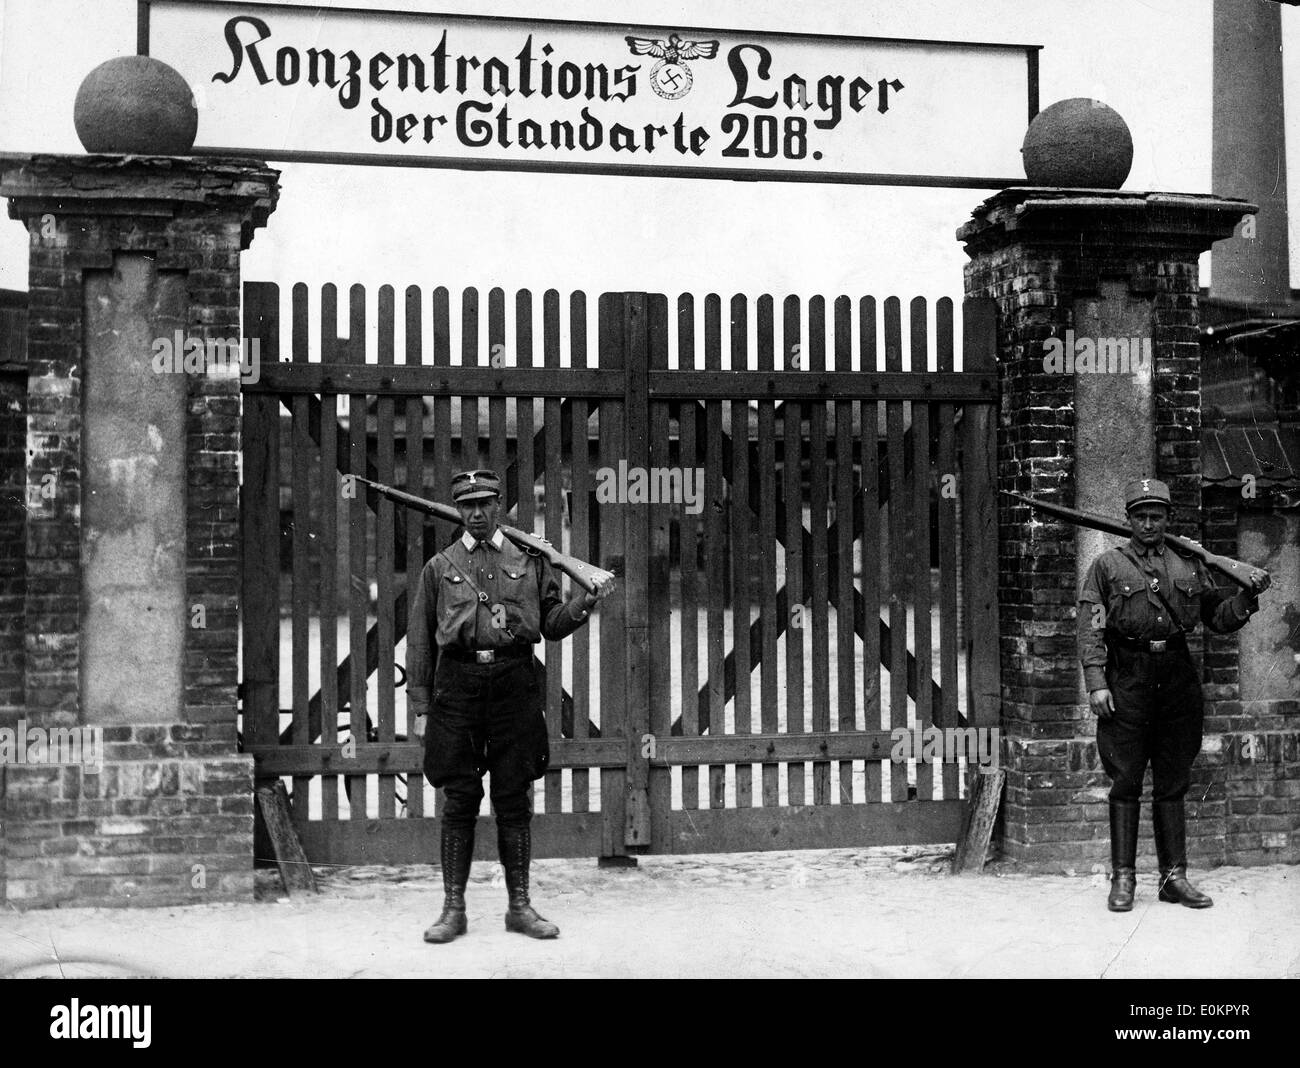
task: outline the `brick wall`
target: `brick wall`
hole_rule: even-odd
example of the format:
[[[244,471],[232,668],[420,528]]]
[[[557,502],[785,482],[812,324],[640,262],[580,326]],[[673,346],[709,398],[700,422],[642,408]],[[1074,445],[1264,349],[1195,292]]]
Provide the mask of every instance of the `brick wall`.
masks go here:
[[[25,905],[161,903],[250,897],[252,888],[252,761],[235,750],[238,635],[238,461],[240,449],[240,383],[229,376],[190,375],[187,383],[186,598],[188,606],[203,605],[207,626],[184,630],[184,699],[173,723],[106,727],[103,768],[14,766],[7,769],[0,804],[8,899]],[[24,715],[28,726],[78,725],[79,627],[81,584],[81,359],[84,270],[110,270],[117,252],[148,252],[159,270],[184,272],[188,300],[187,337],[237,338],[240,334],[240,253],[275,205],[277,172],[246,160],[39,156],[6,165],[0,190],[30,232],[28,417],[25,439],[27,483],[38,487],[50,475],[57,490],[29,511],[26,534]]]
[[[1056,190],[1010,190],[989,199],[959,234],[972,258],[966,269],[966,296],[995,298],[999,311],[999,381],[998,480],[1001,487],[1072,507],[1076,482],[1075,377],[1043,371],[1044,341],[1073,327],[1073,301],[1095,293],[1106,279],[1126,280],[1129,293],[1150,301],[1153,344],[1156,476],[1168,482],[1175,505],[1174,528],[1196,531],[1201,515],[1197,256],[1216,238],[1228,234],[1243,208],[1211,198],[1116,193],[1099,196]],[[999,530],[1000,641],[1006,793],[999,825],[1003,854],[1031,865],[1084,867],[1109,861],[1108,780],[1098,760],[1092,712],[1080,701],[1081,679],[1075,636],[1077,573],[1075,528],[1016,505],[1001,508]],[[1205,642],[1206,742],[1188,797],[1189,855],[1195,863],[1249,863],[1297,857],[1293,832],[1286,847],[1265,847],[1263,837],[1295,830],[1298,807],[1296,739],[1276,710],[1242,709],[1235,690],[1236,638],[1212,636]],[[1202,541],[1216,551],[1236,556],[1236,515],[1209,511]],[[1253,763],[1241,760],[1241,735],[1265,735]],[[1141,853],[1151,855],[1149,808],[1145,808]],[[1231,538],[1214,543],[1225,521],[1231,525]],[[1200,656],[1199,632],[1191,647]]]

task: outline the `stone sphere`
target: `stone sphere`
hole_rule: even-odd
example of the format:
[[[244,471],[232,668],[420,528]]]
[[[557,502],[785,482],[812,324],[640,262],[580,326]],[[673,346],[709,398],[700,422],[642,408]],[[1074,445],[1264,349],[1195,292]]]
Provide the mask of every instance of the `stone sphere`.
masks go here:
[[[145,56],[120,56],[102,63],[88,74],[79,87],[74,106],[74,122],[77,134],[88,153],[187,155],[193,146],[197,131],[198,116],[190,86],[179,72],[159,60]]]
[[[1117,112],[1100,101],[1084,98],[1071,98],[1054,103],[1039,113],[1030,123],[1021,149],[1025,173],[1031,184],[1040,186],[1119,189],[1128,176],[1133,158],[1133,143],[1128,126]]]

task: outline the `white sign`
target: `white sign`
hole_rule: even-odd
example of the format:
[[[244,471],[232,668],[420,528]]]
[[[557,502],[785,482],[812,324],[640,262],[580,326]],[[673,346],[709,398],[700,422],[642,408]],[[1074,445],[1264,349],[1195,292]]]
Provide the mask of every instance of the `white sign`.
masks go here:
[[[277,160],[857,183],[995,187],[1023,182],[1019,148],[1037,97],[1037,46],[795,35],[675,26],[663,27],[327,9],[205,0],[146,0],[141,49],[175,67],[193,87],[200,111],[197,154],[221,152]]]

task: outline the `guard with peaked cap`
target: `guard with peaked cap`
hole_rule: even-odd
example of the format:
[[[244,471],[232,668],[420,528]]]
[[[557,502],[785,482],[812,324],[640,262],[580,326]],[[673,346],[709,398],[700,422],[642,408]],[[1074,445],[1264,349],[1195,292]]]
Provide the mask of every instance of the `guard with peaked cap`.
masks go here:
[[[1088,569],[1079,598],[1078,643],[1091,710],[1098,716],[1096,736],[1099,756],[1112,783],[1109,795],[1112,867],[1108,907],[1111,911],[1131,911],[1135,895],[1136,852],[1144,774],[1151,766],[1153,827],[1160,874],[1158,899],[1195,908],[1211,907],[1212,899],[1188,882],[1184,799],[1190,784],[1190,770],[1202,743],[1203,703],[1199,673],[1188,651],[1187,636],[1199,622],[1218,634],[1240,629],[1258,608],[1257,595],[1270,584],[1265,571],[1252,576],[1253,588],[1230,595],[1213,585],[1201,560],[1175,552],[1165,536],[1172,506],[1168,485],[1156,478],[1138,478],[1125,485],[1124,498],[1131,535],[1129,542],[1101,553]]]
[[[544,670],[534,656],[533,645],[544,639],[558,641],[586,623],[597,600],[612,591],[612,584],[602,585],[596,595],[580,590],[566,603],[557,574],[545,557],[520,550],[497,526],[502,481],[493,470],[477,469],[454,474],[451,491],[463,523],[463,534],[425,564],[414,600],[408,632],[408,709],[416,736],[424,739],[424,773],[433,786],[445,789],[441,844],[445,904],[438,920],[423,934],[426,942],[445,943],[467,932],[465,899],[485,772],[489,772],[499,855],[505,874],[509,902],[505,928],[536,938],[555,938],[559,929],[531,907],[528,884],[531,854],[529,785],[548,769],[549,748],[545,714]]]

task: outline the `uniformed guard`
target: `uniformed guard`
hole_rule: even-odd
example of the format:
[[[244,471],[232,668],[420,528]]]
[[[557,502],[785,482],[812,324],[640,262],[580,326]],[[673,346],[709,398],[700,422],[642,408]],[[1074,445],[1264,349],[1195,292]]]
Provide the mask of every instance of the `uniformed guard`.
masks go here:
[[[559,929],[531,908],[528,891],[531,807],[528,786],[545,772],[549,758],[543,669],[534,659],[533,645],[542,639],[561,640],[585,623],[598,600],[612,591],[612,582],[600,585],[596,596],[580,590],[567,604],[562,598],[560,581],[547,560],[519,549],[497,528],[501,481],[491,470],[473,470],[454,475],[451,489],[464,526],[463,535],[425,564],[412,609],[408,635],[408,707],[415,736],[424,738],[424,772],[432,785],[446,789],[440,848],[445,897],[441,917],[424,932],[425,942],[446,943],[467,931],[465,901],[484,771],[491,772],[491,799],[496,818],[499,857],[505,872],[509,904],[505,928],[537,938],[556,938]]]
[[[1132,910],[1135,892],[1136,850],[1143,779],[1148,763],[1152,769],[1153,829],[1160,873],[1159,900],[1196,908],[1210,908],[1213,900],[1187,881],[1184,798],[1190,784],[1190,769],[1202,743],[1203,705],[1201,685],[1185,638],[1199,620],[1216,633],[1229,633],[1241,628],[1258,608],[1257,594],[1270,585],[1266,572],[1252,574],[1252,588],[1231,596],[1212,585],[1200,560],[1171,551],[1164,538],[1172,503],[1164,482],[1147,477],[1129,482],[1124,495],[1132,536],[1128,543],[1105,551],[1090,566],[1083,584],[1078,615],[1079,651],[1092,710],[1097,716],[1097,750],[1112,784],[1109,796],[1112,872],[1108,909],[1119,912]]]

